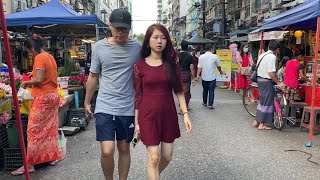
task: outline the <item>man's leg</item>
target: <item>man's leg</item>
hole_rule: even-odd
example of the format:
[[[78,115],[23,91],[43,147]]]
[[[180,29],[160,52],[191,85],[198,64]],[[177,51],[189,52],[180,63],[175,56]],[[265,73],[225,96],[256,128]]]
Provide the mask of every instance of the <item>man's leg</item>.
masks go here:
[[[118,165],[119,179],[122,180],[126,180],[128,177],[129,170],[131,161],[130,150],[130,142],[132,141],[134,132],[134,116],[116,116],[115,120],[116,126],[117,147],[118,148],[119,156]]]
[[[100,143],[101,147],[101,165],[104,175],[107,180],[113,180],[114,163],[114,159],[115,143],[114,141],[103,141]]]
[[[169,163],[172,159],[173,151],[173,143],[168,143],[162,142],[161,145],[161,155],[159,167],[159,171],[160,173],[167,167]]]
[[[216,84],[216,80],[212,80],[214,81],[210,81],[208,87],[209,85],[209,101],[208,106],[213,106],[214,98],[214,93]]]
[[[130,143],[126,143],[126,141],[124,140],[120,141],[117,141],[117,146],[119,153],[118,167],[119,175],[119,179],[122,180],[126,180],[128,176],[131,161],[130,150]]]
[[[203,80],[202,79],[203,93],[203,104],[206,105],[207,105],[208,91],[208,82]]]
[[[147,170],[148,180],[160,180],[159,164],[160,162],[160,150],[159,146],[147,146],[147,153],[148,157],[147,164]]]
[[[100,142],[101,150],[101,165],[104,175],[107,180],[113,180],[114,162],[114,158],[115,144],[114,139],[115,141],[115,123],[114,119],[115,117],[111,115],[103,113],[97,113],[96,115],[95,113],[96,123],[96,140]]]

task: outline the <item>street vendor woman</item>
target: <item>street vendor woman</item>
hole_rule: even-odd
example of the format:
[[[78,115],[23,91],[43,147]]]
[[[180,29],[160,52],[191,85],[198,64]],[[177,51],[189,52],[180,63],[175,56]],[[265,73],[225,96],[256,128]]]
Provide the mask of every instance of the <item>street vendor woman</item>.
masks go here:
[[[35,171],[34,165],[48,162],[51,165],[55,165],[59,159],[58,142],[58,111],[60,98],[57,89],[57,65],[54,57],[42,49],[44,44],[42,38],[35,34],[33,34],[31,39],[26,42],[26,46],[35,56],[32,74],[33,78],[29,81],[22,82],[21,87],[24,88],[32,86],[32,94],[34,98],[34,101],[31,108],[28,120],[27,137],[27,159],[28,169],[30,173]],[[24,174],[24,168],[23,166],[11,173],[14,175],[19,175]]]

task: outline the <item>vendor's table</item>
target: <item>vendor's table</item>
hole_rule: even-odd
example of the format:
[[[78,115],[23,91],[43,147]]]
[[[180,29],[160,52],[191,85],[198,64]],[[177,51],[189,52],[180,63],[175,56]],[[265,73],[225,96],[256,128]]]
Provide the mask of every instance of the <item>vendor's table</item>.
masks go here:
[[[303,84],[305,85],[301,85],[305,92],[305,102],[310,106],[311,106],[312,98],[312,89],[311,85],[307,84]],[[318,107],[320,107],[320,87],[318,86],[317,85],[315,92],[315,98],[314,105]]]

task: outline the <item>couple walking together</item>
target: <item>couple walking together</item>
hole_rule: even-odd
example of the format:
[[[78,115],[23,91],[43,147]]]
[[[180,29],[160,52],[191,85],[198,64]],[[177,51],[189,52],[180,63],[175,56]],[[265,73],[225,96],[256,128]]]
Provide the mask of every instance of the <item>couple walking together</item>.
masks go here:
[[[93,114],[90,109],[90,102],[94,92],[99,82],[99,89],[94,116],[96,120],[96,140],[100,142],[101,148],[101,164],[104,175],[106,179],[113,179],[114,163],[114,154],[116,144],[119,154],[118,172],[120,180],[127,179],[130,166],[130,143],[134,136],[141,137],[142,142],[146,145],[148,159],[147,166],[147,175],[148,179],[160,179],[160,174],[167,166],[172,159],[173,149],[173,143],[175,139],[180,137],[180,132],[177,114],[172,92],[173,90],[177,96],[180,106],[183,112],[185,126],[188,133],[191,132],[192,126],[189,118],[182,85],[181,75],[176,53],[170,40],[169,34],[166,28],[159,24],[154,24],[148,27],[142,46],[139,42],[128,38],[129,33],[131,26],[131,15],[127,10],[121,9],[115,9],[110,16],[110,28],[112,33],[112,37],[98,41],[93,47],[92,54],[92,62],[89,76],[87,84],[87,91],[85,101],[85,106],[87,115],[92,118]]]

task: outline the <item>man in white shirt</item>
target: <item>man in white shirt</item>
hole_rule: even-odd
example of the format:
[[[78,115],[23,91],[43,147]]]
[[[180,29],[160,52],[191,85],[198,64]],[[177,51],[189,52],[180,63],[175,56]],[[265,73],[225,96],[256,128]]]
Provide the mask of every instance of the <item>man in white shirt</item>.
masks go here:
[[[212,45],[208,44],[206,45],[205,46],[205,50],[206,52],[204,54],[200,55],[198,65],[197,78],[197,82],[199,79],[200,73],[202,73],[201,78],[202,76],[203,96],[203,102],[202,104],[209,107],[209,109],[215,109],[213,108],[214,96],[214,92],[216,84],[216,70],[217,68],[222,76],[223,73],[221,67],[220,61],[217,55],[212,53],[213,47]],[[209,95],[209,101],[208,98],[208,93]]]
[[[271,41],[269,44],[269,50],[259,56],[257,64],[259,65],[257,69],[257,74],[258,78],[257,82],[259,91],[259,103],[257,108],[256,119],[253,124],[253,126],[257,126],[259,130],[270,130],[271,128],[267,126],[273,123],[274,99],[275,95],[274,84],[276,84],[282,89],[284,88],[284,84],[277,79],[276,72],[276,59],[277,59],[276,55],[279,54],[279,44],[275,41]]]

